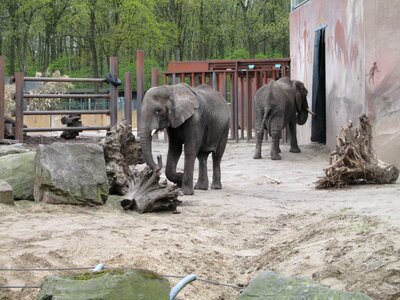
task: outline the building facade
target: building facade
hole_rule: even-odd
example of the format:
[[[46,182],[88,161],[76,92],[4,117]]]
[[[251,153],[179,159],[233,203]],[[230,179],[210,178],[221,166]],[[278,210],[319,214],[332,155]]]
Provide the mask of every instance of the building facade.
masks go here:
[[[309,143],[317,129],[325,132],[327,145],[333,150],[336,143],[336,137],[342,127],[350,120],[358,126],[358,117],[365,112],[373,123],[374,145],[380,159],[400,166],[400,17],[400,0],[385,1],[379,0],[293,0],[290,21],[291,77],[304,82],[309,91],[309,106],[320,110],[318,122],[314,119],[298,129],[298,138],[301,143]]]

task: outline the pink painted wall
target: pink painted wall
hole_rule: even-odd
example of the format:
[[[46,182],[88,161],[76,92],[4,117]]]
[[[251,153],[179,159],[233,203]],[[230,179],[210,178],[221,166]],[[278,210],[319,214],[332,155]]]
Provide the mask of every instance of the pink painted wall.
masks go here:
[[[330,148],[334,148],[336,141],[336,136],[343,124],[350,120],[356,121],[359,115],[363,113],[365,108],[364,49],[363,0],[310,0],[293,11],[290,18],[291,78],[300,80],[304,82],[309,91],[309,103],[311,108],[312,90],[313,59],[315,30],[322,25],[326,24],[325,34],[326,70],[327,144]],[[311,117],[304,126],[298,128],[298,136],[300,143],[309,143],[311,134]]]
[[[309,91],[309,102],[311,107],[313,55],[315,29],[326,23],[326,70],[327,144],[332,150],[336,142],[336,137],[340,129],[348,120],[352,120],[354,124],[358,125],[358,117],[365,112],[371,119],[373,125],[375,141],[374,145],[380,159],[400,166],[400,18],[400,0],[387,1],[377,0],[310,0],[293,11],[290,17],[290,30],[291,74],[293,79],[303,80]],[[311,119],[305,125],[298,128],[298,136],[300,143],[309,143],[311,134]]]

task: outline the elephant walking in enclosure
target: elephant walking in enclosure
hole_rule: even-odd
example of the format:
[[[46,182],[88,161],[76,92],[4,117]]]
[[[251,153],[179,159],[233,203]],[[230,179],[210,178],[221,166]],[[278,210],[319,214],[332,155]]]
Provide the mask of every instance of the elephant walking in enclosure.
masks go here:
[[[298,146],[296,134],[296,124],[301,125],[305,124],[309,113],[314,114],[308,108],[307,95],[308,91],[302,82],[285,77],[262,86],[255,94],[255,119],[256,134],[257,138],[254,159],[261,159],[261,148],[265,128],[271,137],[272,142],[270,154],[272,160],[281,160],[279,142],[282,130],[288,125],[290,137],[290,152],[297,153],[301,152]]]
[[[169,180],[177,184],[185,194],[190,195],[194,193],[194,188],[207,190],[209,184],[207,172],[207,157],[212,152],[213,164],[213,172],[212,189],[222,189],[220,164],[226,146],[229,130],[229,110],[225,99],[208,85],[203,85],[193,88],[185,84],[176,85],[155,87],[148,90],[144,97],[142,109],[142,117],[140,129],[140,140],[144,157],[147,164],[153,169],[161,168],[160,163],[156,164],[153,159],[151,143],[153,134],[159,130],[167,129],[169,144],[166,168],[166,175]],[[197,183],[193,189],[193,173],[196,156],[199,161],[199,174]],[[175,171],[183,149],[184,144],[184,169],[183,173]]]

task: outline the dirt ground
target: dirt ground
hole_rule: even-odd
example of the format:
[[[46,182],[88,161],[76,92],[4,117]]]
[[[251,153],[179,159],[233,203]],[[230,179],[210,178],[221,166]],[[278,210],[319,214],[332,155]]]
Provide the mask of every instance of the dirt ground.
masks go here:
[[[270,269],[286,275],[299,275],[338,289],[364,292],[376,299],[400,299],[400,184],[359,186],[336,191],[314,190],[314,183],[328,162],[329,151],[321,145],[303,145],[301,154],[290,154],[286,145],[282,147],[282,161],[269,160],[269,143],[263,145],[263,159],[253,160],[254,143],[239,143],[229,142],[222,163],[222,190],[195,191],[195,195],[179,197],[184,203],[178,207],[180,215],[168,212],[144,214],[122,211],[116,197],[112,197],[103,207],[79,207],[60,205],[46,205],[23,201],[17,202],[15,207],[0,205],[0,268],[19,268],[86,267],[102,262],[108,267],[129,267],[150,269],[159,273],[184,276],[193,273],[199,277],[233,285],[245,286],[260,270]],[[179,299],[236,299],[239,292],[232,288],[195,281],[180,293]],[[0,271],[0,285],[40,284],[44,276],[63,272],[12,272]],[[0,290],[0,299],[35,299],[36,289]],[[164,142],[153,142],[154,156],[161,152],[165,162],[167,146]],[[278,179],[280,184],[274,183],[269,177]],[[172,286],[178,280],[169,278]],[[212,176],[210,160],[208,176]]]

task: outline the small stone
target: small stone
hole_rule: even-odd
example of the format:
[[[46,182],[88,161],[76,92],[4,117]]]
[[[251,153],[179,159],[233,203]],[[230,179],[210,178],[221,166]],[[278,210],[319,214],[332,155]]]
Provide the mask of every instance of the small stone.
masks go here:
[[[7,204],[14,204],[14,197],[12,187],[6,181],[2,180],[0,180],[0,203]]]

